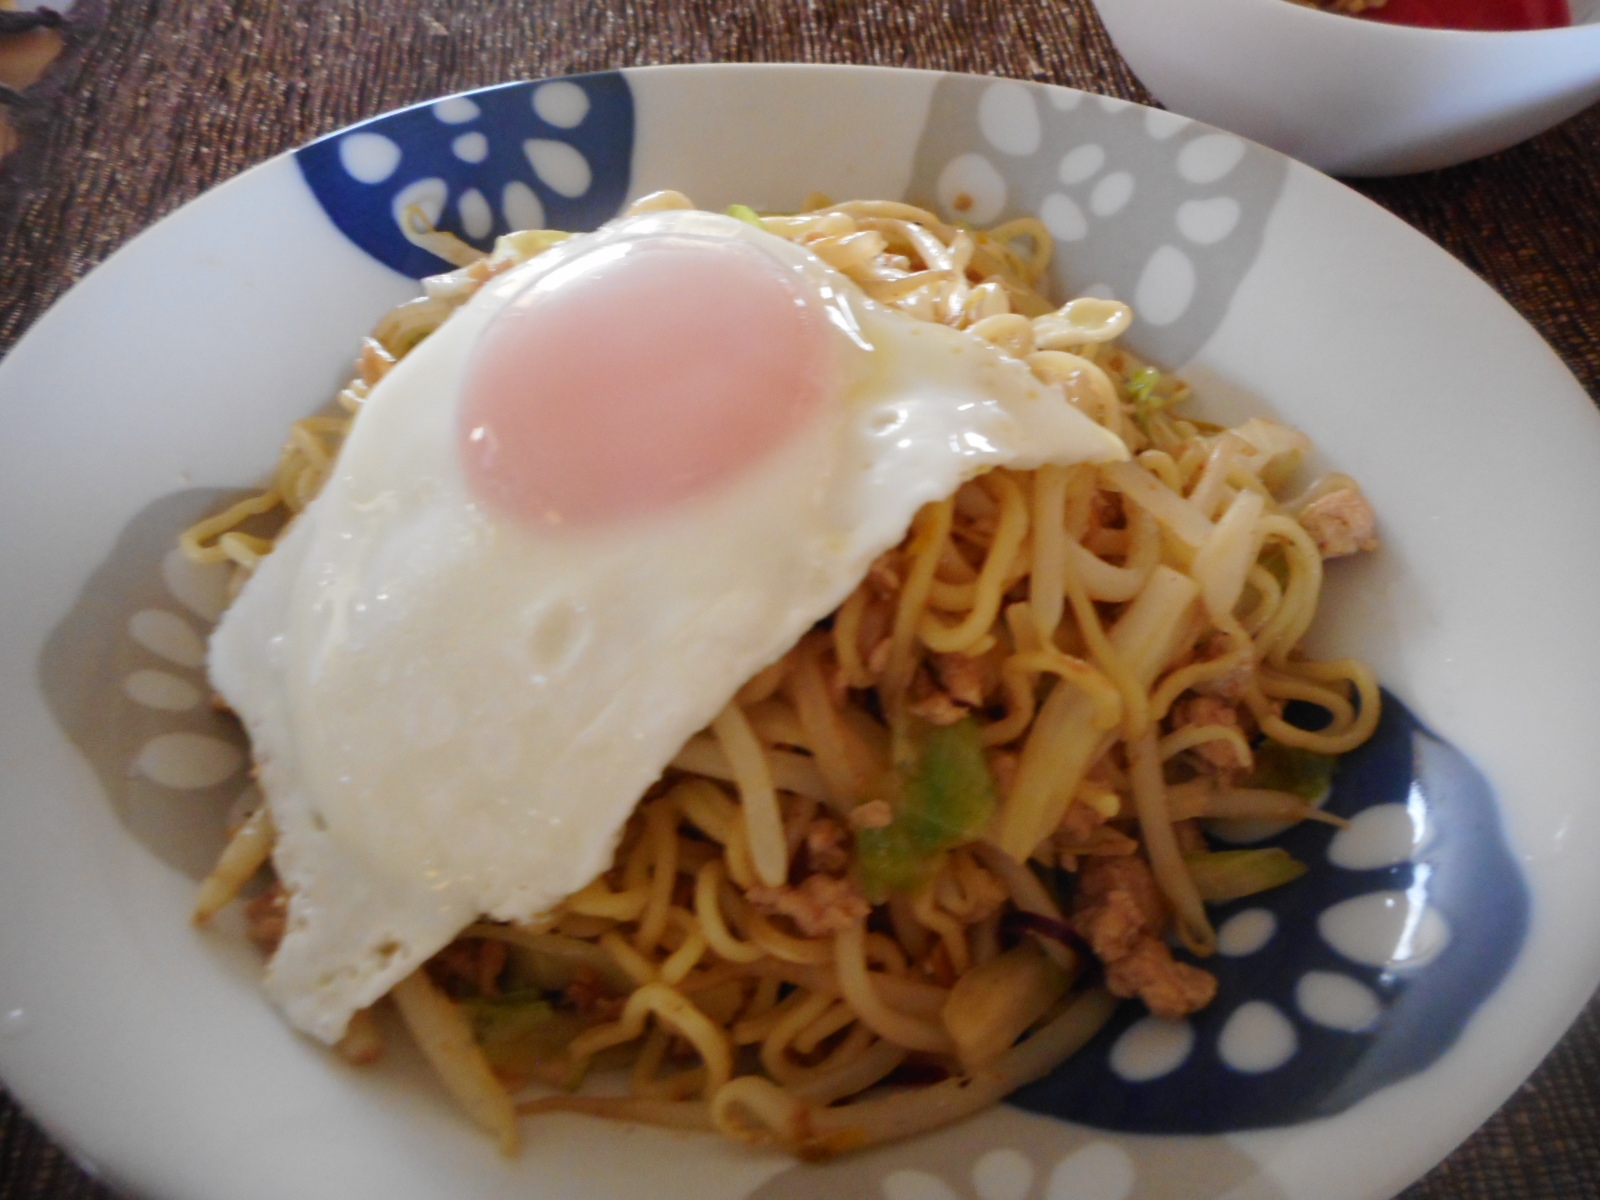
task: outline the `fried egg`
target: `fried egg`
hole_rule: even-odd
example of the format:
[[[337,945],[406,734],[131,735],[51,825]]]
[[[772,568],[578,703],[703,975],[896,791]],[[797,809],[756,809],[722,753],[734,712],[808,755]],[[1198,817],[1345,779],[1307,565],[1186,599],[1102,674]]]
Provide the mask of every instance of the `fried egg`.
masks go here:
[[[248,582],[212,637],[210,667],[215,686],[246,724],[279,837],[273,858],[289,897],[287,931],[268,967],[266,988],[294,1025],[325,1041],[481,915],[512,922],[533,919],[608,869],[626,818],[686,740],[710,722],[740,686],[848,597],[876,556],[902,539],[917,509],[988,468],[1123,459],[1127,450],[1020,363],[966,332],[913,320],[876,304],[807,250],[738,219],[701,212],[659,212],[619,220],[494,278],[373,388],[326,485]]]

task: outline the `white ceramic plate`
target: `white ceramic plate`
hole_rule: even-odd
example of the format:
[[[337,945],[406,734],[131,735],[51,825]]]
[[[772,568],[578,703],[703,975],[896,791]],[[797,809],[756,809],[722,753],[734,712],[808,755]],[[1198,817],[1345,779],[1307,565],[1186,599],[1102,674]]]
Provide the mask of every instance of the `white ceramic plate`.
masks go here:
[[[168,1200],[318,1197],[912,1196],[1376,1199],[1419,1176],[1496,1108],[1558,1037],[1600,978],[1600,945],[1584,934],[1600,901],[1597,706],[1600,641],[1589,618],[1600,562],[1571,532],[1578,514],[1600,512],[1600,420],[1577,384],[1525,323],[1461,266],[1396,220],[1310,169],[1180,117],[1043,85],[863,68],[686,66],[510,86],[396,114],[259,167],[156,225],[97,270],[39,322],[0,367],[0,504],[5,514],[0,604],[0,1073],[44,1124],[127,1189]],[[443,224],[488,237],[508,221],[592,225],[633,196],[670,185],[711,206],[795,207],[806,193],[915,197],[980,222],[1037,211],[1060,237],[1062,289],[1116,291],[1141,311],[1134,346],[1188,374],[1212,417],[1272,413],[1311,432],[1328,462],[1361,478],[1383,517],[1384,550],[1337,575],[1320,642],[1366,656],[1422,727],[1395,718],[1389,762],[1351,770],[1349,811],[1379,806],[1425,833],[1353,871],[1321,842],[1299,900],[1271,909],[1268,948],[1225,962],[1225,1000],[1211,1019],[1154,1038],[1188,1048],[1145,1084],[1127,1079],[1133,1033],[1031,1102],[1103,1128],[1004,1107],[946,1132],[816,1169],[704,1138],[562,1117],[530,1126],[522,1158],[503,1162],[403,1052],[376,1072],[354,1073],[287,1029],[257,992],[258,959],[231,927],[200,934],[185,922],[192,891],[243,781],[240,756],[200,705],[199,640],[217,603],[212,580],[180,569],[169,540],[190,517],[269,468],[288,421],[321,405],[344,378],[357,338],[431,266],[393,232],[397,198],[433,206]],[[1399,920],[1376,956],[1329,933],[1326,910],[1347,899]],[[1306,979],[1317,971],[1345,980],[1319,993]]]

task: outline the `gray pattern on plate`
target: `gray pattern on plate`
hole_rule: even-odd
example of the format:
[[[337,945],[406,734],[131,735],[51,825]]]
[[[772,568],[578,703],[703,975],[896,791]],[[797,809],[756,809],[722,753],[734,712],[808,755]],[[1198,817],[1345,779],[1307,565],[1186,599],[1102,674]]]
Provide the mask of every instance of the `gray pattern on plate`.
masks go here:
[[[1266,225],[1288,175],[1288,160],[1181,116],[1106,97],[1008,80],[950,76],[938,83],[916,154],[908,198],[935,206],[944,217],[983,227],[1020,214],[1038,215],[1055,236],[1054,286],[1057,297],[1092,293],[1131,303],[1137,318],[1126,340],[1135,352],[1173,370],[1189,362],[1222,323],[1234,294],[1259,255]]]
[[[223,509],[236,494],[222,489],[191,489],[163,496],[143,509],[126,525],[108,556],[90,578],[41,651],[38,669],[41,688],[57,722],[94,771],[122,826],[159,859],[196,880],[212,868],[230,814],[248,788],[246,740],[236,721],[212,706],[204,670],[205,639],[223,604],[228,568],[191,565],[177,548],[177,536],[195,520]]]

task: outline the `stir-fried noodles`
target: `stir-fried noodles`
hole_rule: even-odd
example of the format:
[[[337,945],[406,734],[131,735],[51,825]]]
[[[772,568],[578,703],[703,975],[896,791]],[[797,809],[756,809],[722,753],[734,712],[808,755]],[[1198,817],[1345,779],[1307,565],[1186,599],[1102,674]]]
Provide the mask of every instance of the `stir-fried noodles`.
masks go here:
[[[389,995],[402,1019],[468,1113],[512,1146],[517,1115],[561,1110],[702,1129],[819,1156],[932,1128],[988,1105],[1082,1047],[1124,997],[1170,1017],[1198,1010],[1213,998],[1215,979],[1196,964],[1217,947],[1206,906],[1288,882],[1305,869],[1279,849],[1214,850],[1202,832],[1206,822],[1330,820],[1313,806],[1337,756],[1370,736],[1380,711],[1375,679],[1358,661],[1313,662],[1297,648],[1315,613],[1325,558],[1372,546],[1371,513],[1352,481],[1331,475],[1291,498],[1287,487],[1309,444],[1301,434],[1261,419],[1223,430],[1181,414],[1188,388],[1117,346],[1133,315],[1124,304],[1086,297],[1056,307],[1037,291],[1052,253],[1048,232],[1031,218],[973,233],[904,203],[816,201],[798,215],[735,214],[805,246],[880,302],[920,319],[961,327],[1017,358],[1129,445],[1128,463],[991,471],[929,506],[832,616],[744,686],[708,728],[689,740],[631,817],[610,870],[532,924],[477,923]],[[277,529],[315,497],[369,388],[484,282],[566,236],[540,230],[507,236],[487,258],[442,234],[417,234],[464,264],[385,317],[361,351],[358,376],[339,396],[344,412],[296,422],[269,487],[184,534],[191,557],[236,563],[242,577],[272,550]],[[275,836],[265,807],[242,823],[204,887],[196,919],[209,918],[267,864]],[[253,935],[270,948],[282,934],[286,896],[274,882],[248,902]],[[375,1057],[382,1037],[363,1013],[339,1047],[351,1059]],[[592,1067],[626,1071],[625,1095],[578,1091]],[[688,207],[681,195],[661,192],[635,208]]]

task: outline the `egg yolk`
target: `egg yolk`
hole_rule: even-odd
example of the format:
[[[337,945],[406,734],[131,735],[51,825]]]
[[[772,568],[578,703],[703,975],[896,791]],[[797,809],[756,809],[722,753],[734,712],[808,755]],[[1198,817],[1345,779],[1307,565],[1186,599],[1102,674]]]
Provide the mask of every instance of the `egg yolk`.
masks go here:
[[[837,386],[828,322],[792,270],[742,242],[679,237],[622,243],[591,252],[544,274],[515,296],[484,328],[466,376],[459,410],[458,449],[469,486],[479,499],[512,518],[545,526],[588,526],[656,513],[718,488],[784,444],[819,410]]]

